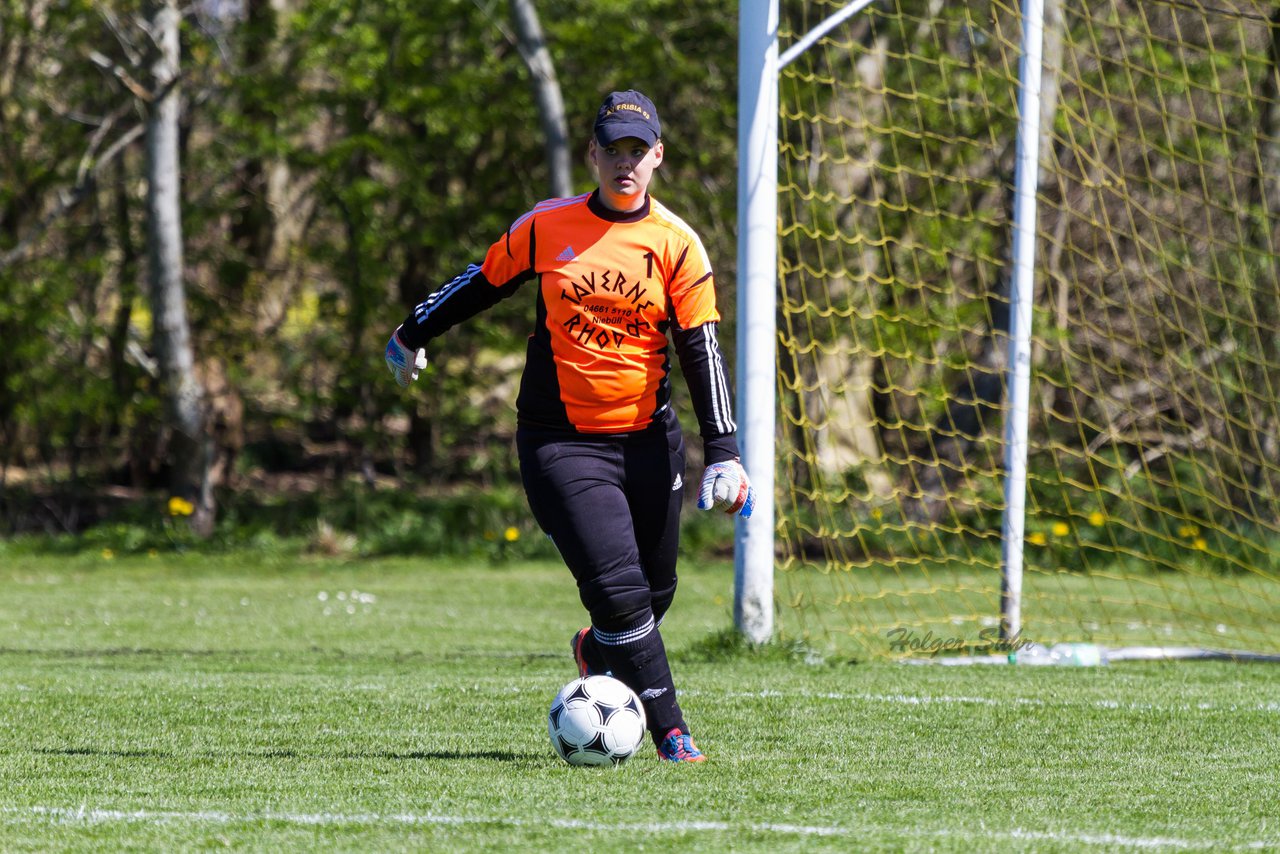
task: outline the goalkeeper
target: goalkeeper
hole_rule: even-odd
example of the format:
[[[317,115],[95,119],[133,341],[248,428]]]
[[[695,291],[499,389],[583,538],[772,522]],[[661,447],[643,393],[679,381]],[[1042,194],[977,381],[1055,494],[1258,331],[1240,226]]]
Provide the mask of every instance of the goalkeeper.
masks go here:
[[[749,516],[755,497],[738,457],[727,373],[717,341],[717,312],[711,266],[697,234],[647,192],[664,156],[660,121],[652,101],[637,91],[611,93],[599,109],[587,150],[599,187],[586,195],[540,202],[491,246],[484,259],[428,296],[390,337],[385,358],[398,383],[406,387],[426,363],[424,346],[449,328],[533,283],[534,318],[517,400],[517,448],[523,484],[534,518],[555,544],[574,577],[591,624],[573,637],[573,651],[581,675],[609,672],[638,693],[661,759],[702,762],[680,708],[659,627],[674,598],[685,455],[680,426],[672,407],[667,347],[670,334],[692,397],[707,464],[700,486],[698,507]]]

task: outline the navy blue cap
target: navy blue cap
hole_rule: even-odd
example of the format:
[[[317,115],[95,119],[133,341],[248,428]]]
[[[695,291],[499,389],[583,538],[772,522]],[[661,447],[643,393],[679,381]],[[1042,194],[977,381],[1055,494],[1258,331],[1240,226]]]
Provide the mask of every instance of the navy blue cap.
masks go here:
[[[612,144],[620,139],[631,137],[639,138],[652,148],[661,136],[661,127],[656,108],[651,100],[642,93],[633,90],[611,92],[599,109],[594,127],[595,139],[602,145]]]

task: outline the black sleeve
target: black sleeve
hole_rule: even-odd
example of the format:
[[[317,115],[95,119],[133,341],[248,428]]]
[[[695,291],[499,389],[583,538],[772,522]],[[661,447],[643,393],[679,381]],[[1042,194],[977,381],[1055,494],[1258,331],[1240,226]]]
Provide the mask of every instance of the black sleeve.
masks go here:
[[[709,464],[740,457],[735,435],[736,425],[733,418],[729,376],[717,340],[717,323],[709,322],[686,330],[673,323],[672,335],[680,365],[690,392],[704,445],[705,462]]]
[[[453,326],[477,314],[509,296],[532,274],[508,282],[501,286],[495,286],[486,279],[479,265],[472,264],[461,274],[443,285],[427,297],[402,324],[400,331],[401,340],[407,347],[415,349],[421,347]]]

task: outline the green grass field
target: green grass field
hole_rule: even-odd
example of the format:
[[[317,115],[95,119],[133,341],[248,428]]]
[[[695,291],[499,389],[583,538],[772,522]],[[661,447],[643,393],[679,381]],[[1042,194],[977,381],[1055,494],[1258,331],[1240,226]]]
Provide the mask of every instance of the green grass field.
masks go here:
[[[350,562],[247,552],[220,555],[44,556],[4,553],[0,563],[0,850],[141,849],[545,850],[1028,850],[1047,851],[1280,849],[1280,671],[1273,666],[1194,663],[1083,668],[947,667],[819,662],[779,650],[737,650],[724,641],[733,571],[724,565],[685,569],[680,596],[664,627],[687,715],[710,762],[697,766],[660,765],[650,749],[619,769],[575,769],[558,761],[546,740],[545,712],[557,689],[574,675],[566,643],[583,618],[565,569],[554,563],[492,565],[395,559]]]

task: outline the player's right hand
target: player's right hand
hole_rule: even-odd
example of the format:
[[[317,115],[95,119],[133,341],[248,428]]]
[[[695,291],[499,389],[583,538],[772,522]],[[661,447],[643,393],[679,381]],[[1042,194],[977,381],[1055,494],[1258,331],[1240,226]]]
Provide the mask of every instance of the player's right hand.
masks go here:
[[[397,384],[402,387],[408,387],[411,382],[417,379],[421,370],[425,369],[427,362],[425,349],[419,348],[416,353],[408,349],[399,339],[399,326],[389,339],[385,352],[385,360]]]

